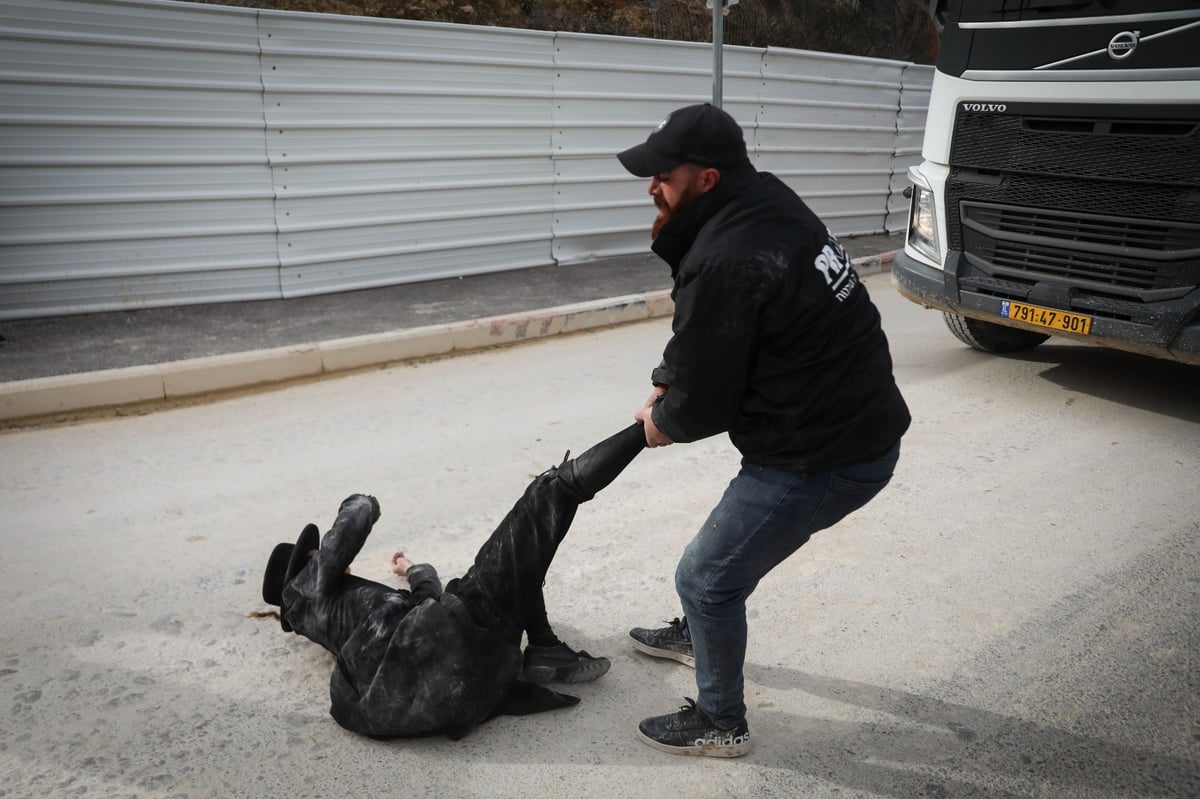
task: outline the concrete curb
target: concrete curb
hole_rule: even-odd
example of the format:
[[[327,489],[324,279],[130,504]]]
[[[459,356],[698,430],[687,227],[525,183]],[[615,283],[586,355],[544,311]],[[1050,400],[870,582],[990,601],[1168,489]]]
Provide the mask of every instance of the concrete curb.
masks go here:
[[[595,329],[667,316],[674,312],[668,289],[473,320],[354,337],[141,366],[0,383],[0,426],[131,406],[190,399],[205,395],[324,376],[362,368],[519,343],[549,336]],[[889,270],[894,252],[854,259],[853,264],[861,276]]]
[[[667,290],[466,321],[276,348],[183,360],[174,362],[19,381],[0,384],[0,424],[123,406],[193,398],[203,395],[321,376],[366,367],[513,344],[556,335],[640,321],[672,314],[673,304]]]

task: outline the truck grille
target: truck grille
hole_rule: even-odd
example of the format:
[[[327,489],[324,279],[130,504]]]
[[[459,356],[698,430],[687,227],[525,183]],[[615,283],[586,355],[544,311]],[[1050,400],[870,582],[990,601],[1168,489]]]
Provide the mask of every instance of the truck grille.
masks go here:
[[[1180,119],[1178,110],[1164,111],[1164,118],[1150,121],[1122,119],[1111,113],[1053,117],[1041,106],[1025,106],[1009,114],[958,113],[946,197],[950,249],[962,250],[974,276],[983,284],[988,277],[1018,289],[1016,299],[1037,281],[1068,282],[1084,291],[1135,302],[1151,302],[1180,297],[1200,284],[1200,115],[1194,107],[1187,109],[1194,118]]]
[[[959,111],[956,119],[951,162],[957,167],[1011,174],[1028,174],[1169,184],[1200,187],[1200,117],[1194,107],[1187,109],[1197,118],[1159,119],[1122,119],[1098,109],[1089,114],[1087,109],[1072,111],[1083,116],[1052,115],[1036,106],[1018,106],[1019,112],[1003,114]],[[1155,114],[1155,108],[1145,108],[1145,115]]]
[[[1151,301],[1178,298],[1200,283],[1200,223],[1157,224],[1124,218],[1083,215],[962,201],[960,211],[971,262],[978,267],[992,266],[994,275],[1056,280],[1090,288],[1097,292]]]

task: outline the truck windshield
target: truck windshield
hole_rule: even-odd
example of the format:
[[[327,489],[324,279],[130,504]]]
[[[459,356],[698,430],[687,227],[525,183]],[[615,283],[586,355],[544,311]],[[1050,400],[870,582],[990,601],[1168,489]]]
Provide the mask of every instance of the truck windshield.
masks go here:
[[[959,8],[956,22],[961,23],[1014,22],[1045,22],[1055,20],[1081,20],[1116,16],[1152,14],[1175,11],[1196,11],[1196,0],[964,0],[956,4]]]
[[[974,80],[1058,80],[1064,70],[1090,72],[1090,77],[1075,75],[1072,79],[1137,80],[1196,80],[1200,72],[1194,44],[1200,28],[1200,3],[1194,0],[960,0],[935,11],[944,22],[938,68],[942,73]]]

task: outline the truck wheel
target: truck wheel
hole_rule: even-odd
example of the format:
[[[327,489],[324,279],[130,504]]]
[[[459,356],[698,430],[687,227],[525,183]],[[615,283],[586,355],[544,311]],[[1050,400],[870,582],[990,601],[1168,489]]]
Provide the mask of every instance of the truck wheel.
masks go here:
[[[949,329],[960,341],[977,350],[995,354],[1013,353],[1031,349],[1048,339],[1050,335],[1000,325],[971,318],[948,312],[943,312],[944,319]]]

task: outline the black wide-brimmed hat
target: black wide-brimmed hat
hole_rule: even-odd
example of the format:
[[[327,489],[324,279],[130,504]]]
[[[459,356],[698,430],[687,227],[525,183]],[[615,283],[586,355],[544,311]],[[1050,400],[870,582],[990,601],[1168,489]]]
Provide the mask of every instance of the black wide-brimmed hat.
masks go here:
[[[319,547],[320,539],[319,528],[310,523],[301,532],[295,544],[283,543],[277,544],[273,550],[264,573],[262,588],[262,598],[266,603],[276,606],[281,606],[283,589],[304,567],[308,561],[310,552]],[[292,628],[280,613],[281,628],[286,632],[291,632]]]

